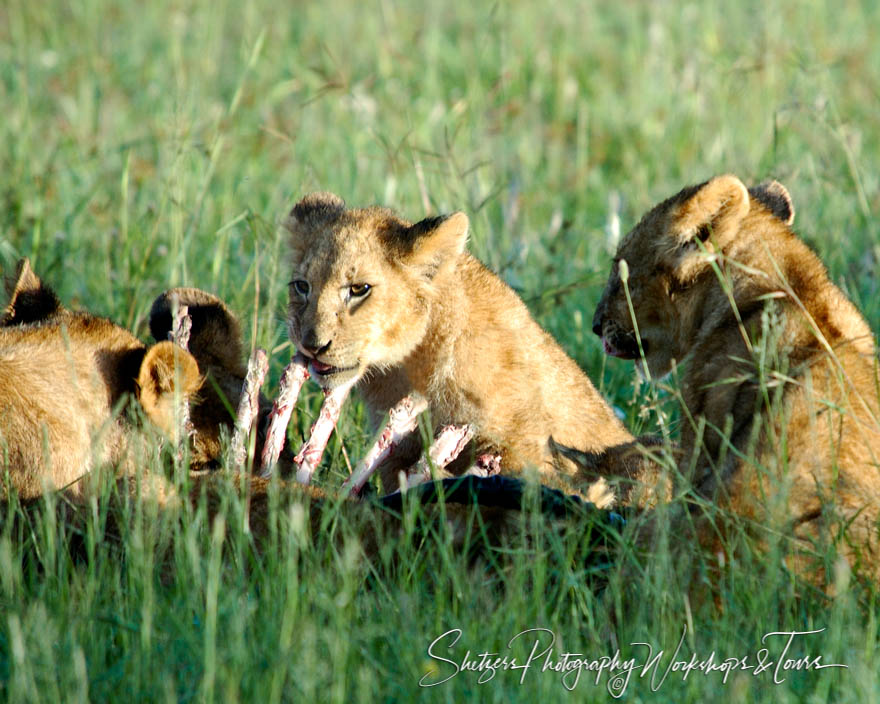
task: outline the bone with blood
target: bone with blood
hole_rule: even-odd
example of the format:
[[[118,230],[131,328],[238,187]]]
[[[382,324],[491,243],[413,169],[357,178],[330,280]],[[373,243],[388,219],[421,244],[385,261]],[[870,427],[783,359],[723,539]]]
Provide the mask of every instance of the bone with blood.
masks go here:
[[[237,413],[235,429],[231,444],[231,452],[233,465],[238,468],[243,466],[247,458],[247,441],[249,437],[258,412],[259,391],[268,370],[268,359],[265,351],[258,348],[251,357],[248,363],[247,372]]]
[[[309,378],[307,361],[302,355],[297,354],[288,365],[282,374],[279,384],[279,394],[273,405],[269,418],[268,428],[261,457],[261,476],[265,478],[270,477],[278,461],[285,439],[287,427],[293,410],[304,382]]]
[[[416,429],[419,415],[427,409],[427,402],[422,396],[406,396],[389,411],[389,421],[379,434],[377,439],[369,451],[343,486],[343,491],[348,490],[355,494],[359,493],[370,477],[382,463],[386,461],[405,437]]]
[[[321,458],[340,415],[342,406],[355,382],[351,382],[329,390],[325,390],[325,397],[317,418],[311,429],[309,438],[304,444],[294,459],[294,463],[297,468],[296,477],[297,481],[304,484],[309,484],[312,476]]]

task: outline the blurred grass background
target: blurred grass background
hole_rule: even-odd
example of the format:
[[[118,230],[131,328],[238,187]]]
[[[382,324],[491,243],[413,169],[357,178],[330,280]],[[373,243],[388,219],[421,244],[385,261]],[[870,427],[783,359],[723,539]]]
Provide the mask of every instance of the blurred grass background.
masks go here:
[[[242,318],[251,344],[275,350],[275,378],[287,354],[283,309],[287,275],[278,221],[301,195],[318,188],[338,192],[352,205],[387,204],[415,221],[428,213],[464,209],[472,220],[471,250],[521,292],[534,312],[639,432],[656,430],[655,414],[640,412],[646,396],[627,363],[605,359],[589,325],[617,240],[646,209],[687,184],[732,171],[749,184],[773,176],[790,188],[797,211],[795,228],[813,246],[877,331],[880,327],[878,208],[880,204],[880,5],[870,0],[705,2],[415,3],[168,1],[133,3],[5,0],[0,6],[0,259],[4,272],[25,255],[66,301],[108,316],[144,337],[152,298],[169,286],[186,284],[217,292]],[[232,559],[223,559],[204,517],[163,529],[157,517],[144,516],[123,543],[121,561],[95,538],[96,559],[77,566],[57,547],[70,537],[48,514],[28,531],[6,527],[0,532],[0,691],[12,701],[111,699],[322,701],[428,698],[456,702],[473,695],[490,701],[567,695],[556,677],[498,676],[485,686],[464,675],[430,691],[417,691],[429,641],[449,628],[462,627],[471,649],[500,649],[523,627],[553,627],[569,648],[604,653],[635,639],[675,648],[684,622],[696,617],[688,645],[731,655],[754,653],[767,630],[827,628],[809,646],[851,669],[799,673],[774,686],[764,677],[735,676],[720,691],[738,701],[872,701],[879,698],[877,602],[847,595],[830,605],[793,599],[784,584],[740,575],[729,585],[725,609],[692,615],[663,554],[647,574],[641,610],[614,618],[572,566],[567,588],[547,594],[516,570],[500,592],[457,564],[441,542],[423,570],[389,577],[365,591],[358,588],[363,568],[333,549],[290,541],[276,554],[256,559],[239,523],[226,521]],[[643,680],[630,686],[628,700],[702,701],[719,687],[717,677],[693,677],[652,690]],[[367,438],[362,409],[350,407],[339,430],[350,456],[359,457]],[[165,530],[175,534],[176,572],[169,577],[156,565]],[[328,480],[331,484],[346,471],[336,443]],[[602,700],[606,691],[582,680],[577,691]],[[524,573],[544,569],[534,555],[522,559]]]

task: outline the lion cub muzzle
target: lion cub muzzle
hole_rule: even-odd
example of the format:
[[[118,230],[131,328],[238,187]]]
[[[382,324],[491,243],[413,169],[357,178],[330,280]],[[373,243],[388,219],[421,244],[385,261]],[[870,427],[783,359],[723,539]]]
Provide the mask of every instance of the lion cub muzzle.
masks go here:
[[[621,300],[625,303],[625,298],[615,263],[608,285],[602,295],[595,311],[592,322],[592,332],[602,340],[604,353],[609,356],[632,360],[640,357],[639,342],[633,330],[624,328],[616,322],[617,318],[627,319],[629,315],[628,310],[617,312],[616,307],[620,307]],[[647,353],[647,341],[643,341],[643,348]],[[614,313],[609,312],[615,308]]]

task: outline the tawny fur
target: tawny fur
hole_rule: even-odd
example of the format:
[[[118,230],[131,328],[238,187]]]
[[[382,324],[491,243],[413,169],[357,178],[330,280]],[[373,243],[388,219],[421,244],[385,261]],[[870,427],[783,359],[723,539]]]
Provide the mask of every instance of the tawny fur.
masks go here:
[[[334,369],[330,374],[312,376],[329,388],[356,378],[375,422],[405,395],[416,391],[427,398],[433,426],[470,423],[477,430],[474,442],[450,468],[453,474],[464,470],[478,452],[500,452],[504,472],[518,473],[533,467],[540,472],[542,481],[552,483],[575,472],[574,465],[549,451],[550,435],[564,445],[584,451],[599,451],[633,440],[581,370],[531,317],[525,305],[503,281],[465,251],[469,219],[462,213],[410,223],[383,208],[346,209],[342,200],[330,193],[310,194],[294,207],[287,222],[293,256],[288,322],[291,339],[301,351]],[[385,490],[397,489],[399,469],[415,460],[423,446],[417,433],[392,462],[379,469]]]
[[[668,447],[661,437],[646,435],[637,438],[630,442],[613,446],[598,452],[584,452],[563,445],[550,438],[551,450],[572,462],[578,467],[579,475],[586,481],[601,482],[613,496],[617,505],[635,507],[641,509],[654,508],[659,503],[671,500],[673,490],[668,471],[661,459],[660,453],[670,450],[677,455],[677,447]]]
[[[33,273],[27,260],[23,260],[7,286],[11,298],[0,321],[0,477],[3,494],[13,488],[23,500],[41,495],[44,491],[70,486],[74,495],[86,487],[80,480],[96,467],[108,466],[123,472],[153,465],[159,436],[128,410],[133,399],[151,424],[170,438],[176,434],[174,405],[177,397],[190,404],[192,428],[191,462],[196,469],[220,460],[219,430],[233,422],[214,389],[220,387],[235,408],[243,377],[238,323],[218,298],[192,288],[178,290],[182,304],[190,306],[193,322],[189,353],[169,343],[162,329],[162,296],[154,306],[152,328],[159,342],[149,347],[111,321],[82,312],[64,310],[53,292]]]
[[[2,494],[10,484],[23,499],[37,496],[45,490],[63,487],[81,478],[95,465],[118,462],[124,450],[126,434],[120,404],[126,394],[134,392],[134,383],[145,349],[134,337],[107,321],[71,315],[65,323],[35,327],[0,329],[0,469],[4,473]]]
[[[760,541],[781,531],[795,538],[788,563],[800,575],[821,583],[831,579],[818,557],[831,542],[857,572],[878,575],[878,515],[880,511],[880,413],[876,354],[871,330],[856,308],[832,282],[820,260],[789,228],[794,213],[787,191],[776,182],[748,191],[736,177],[727,175],[684,190],[650,210],[620,244],[608,282],[596,311],[594,326],[609,354],[640,361],[640,345],[648,372],[654,379],[666,375],[678,361],[689,360],[680,379],[683,404],[680,472],[686,488],[753,525]],[[714,551],[721,550],[717,537],[724,534],[724,521],[713,527],[703,523],[702,543]],[[636,336],[626,297],[628,287],[641,341]],[[629,280],[621,279],[621,261],[625,260]]]

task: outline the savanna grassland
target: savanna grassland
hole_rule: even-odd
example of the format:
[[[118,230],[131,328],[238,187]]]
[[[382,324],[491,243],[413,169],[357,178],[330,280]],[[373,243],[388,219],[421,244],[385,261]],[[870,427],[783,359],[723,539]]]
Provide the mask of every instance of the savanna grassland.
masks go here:
[[[582,366],[635,432],[676,431],[675,388],[641,385],[628,362],[605,359],[589,324],[618,238],[656,201],[717,173],[734,172],[749,184],[774,176],[790,189],[797,211],[795,225],[878,332],[880,328],[880,229],[880,5],[873,2],[445,2],[145,2],[3,0],[0,10],[0,264],[6,273],[25,255],[68,303],[106,315],[147,340],[146,319],[154,296],[176,284],[217,292],[241,316],[248,343],[272,351],[271,391],[290,352],[283,320],[288,274],[278,220],[307,191],[332,189],[352,205],[385,203],[413,220],[432,213],[463,209],[471,219],[470,249],[521,293],[540,322]],[[10,701],[409,701],[609,700],[609,675],[584,672],[577,683],[539,667],[480,675],[466,671],[429,690],[417,686],[455,674],[452,665],[427,656],[430,642],[451,629],[462,629],[460,642],[434,651],[458,662],[488,651],[527,660],[534,636],[507,643],[526,628],[550,629],[560,652],[646,658],[645,642],[666,651],[653,683],[637,671],[619,695],[626,701],[870,702],[880,700],[880,629],[876,591],[852,584],[833,602],[798,590],[785,570],[742,566],[723,579],[718,604],[690,602],[678,567],[663,550],[624,574],[639,600],[616,599],[617,568],[572,559],[579,535],[547,532],[503,557],[503,567],[470,568],[441,531],[418,540],[390,541],[373,565],[359,558],[358,537],[341,516],[326,521],[345,541],[308,535],[297,511],[276,510],[271,548],[256,551],[232,485],[224,520],[210,522],[201,508],[162,515],[131,502],[122,533],[110,537],[105,502],[97,500],[86,528],[74,530],[58,520],[54,497],[26,516],[13,500],[0,515],[0,693]],[[786,637],[761,638],[772,631],[820,631],[796,638],[787,655],[849,666],[800,672],[748,671],[661,675],[687,627],[678,659],[739,658],[779,660]],[[370,440],[363,408],[347,406],[318,478],[337,487]],[[307,431],[321,394],[313,384],[289,434],[295,445]]]

